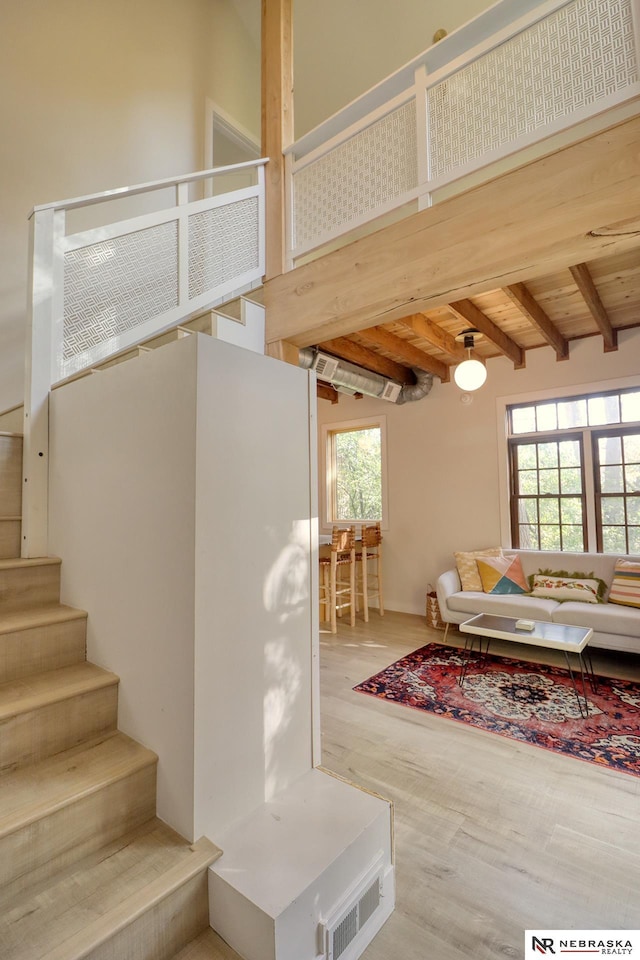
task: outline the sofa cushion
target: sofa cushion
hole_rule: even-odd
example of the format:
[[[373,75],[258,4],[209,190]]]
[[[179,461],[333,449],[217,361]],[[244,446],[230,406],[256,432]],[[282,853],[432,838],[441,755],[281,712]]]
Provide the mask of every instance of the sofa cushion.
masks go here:
[[[461,591],[448,597],[449,608],[458,612],[467,613],[471,616],[475,614],[485,613],[518,618],[530,618],[548,622],[552,622],[554,610],[561,605],[554,601],[538,598],[533,598],[528,595],[497,595],[471,591]]]
[[[531,592],[533,596],[550,598],[559,601],[567,601],[584,602],[592,604],[598,603],[599,581],[594,579],[577,579],[563,576],[536,574],[531,577],[532,583]]]
[[[593,628],[594,632],[609,634],[616,634],[640,637],[640,609],[607,603],[595,605],[572,602],[566,602],[558,605],[553,615],[553,621],[579,626]]]
[[[621,559],[617,560],[615,567],[614,578],[610,588],[609,597],[610,602],[617,604],[640,608],[640,561]]]
[[[482,591],[482,585],[476,561],[478,557],[487,556],[500,556],[502,552],[501,546],[478,551],[464,552],[455,552],[454,556],[459,575],[462,588],[463,591]]]
[[[515,594],[517,595],[530,592],[526,583],[519,556],[514,554],[495,557],[478,557],[476,561],[482,585],[483,592],[498,595]]]

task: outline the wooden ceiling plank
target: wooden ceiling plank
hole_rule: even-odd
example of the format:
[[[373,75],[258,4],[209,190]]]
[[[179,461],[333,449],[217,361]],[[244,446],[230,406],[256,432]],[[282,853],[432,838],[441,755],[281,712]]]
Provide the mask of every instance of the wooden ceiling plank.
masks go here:
[[[377,345],[400,357],[413,367],[429,372],[437,376],[444,382],[449,382],[449,366],[442,361],[424,352],[417,347],[380,326],[358,331],[359,337]]]
[[[572,276],[581,294],[603,337],[605,353],[617,350],[617,333],[613,327],[593,281],[589,269],[585,263],[579,263],[569,267]]]
[[[403,384],[413,384],[415,379],[410,369],[388,358],[376,353],[357,343],[346,338],[335,338],[337,339],[320,342],[317,346],[321,350]]]
[[[640,246],[640,237],[626,226],[616,233],[612,226],[629,218],[629,209],[640,208],[640,178],[638,174],[638,144],[640,140],[640,116],[636,116],[436,204],[266,282],[264,292],[267,315],[267,340],[291,339],[301,347],[344,335],[499,287],[544,276],[573,264]]]
[[[513,362],[516,369],[524,368],[526,364],[525,357],[525,351],[506,334],[470,300],[464,299],[449,303],[449,308],[458,316],[472,327],[477,329],[489,340],[507,357]]]
[[[564,360],[569,358],[569,348],[568,343],[540,305],[534,298],[523,282],[503,287],[504,293],[541,334],[545,339],[555,350],[557,360]]]
[[[317,395],[318,399],[323,399],[328,400],[333,404],[339,403],[339,393],[329,384],[318,381],[316,385],[317,389]]]

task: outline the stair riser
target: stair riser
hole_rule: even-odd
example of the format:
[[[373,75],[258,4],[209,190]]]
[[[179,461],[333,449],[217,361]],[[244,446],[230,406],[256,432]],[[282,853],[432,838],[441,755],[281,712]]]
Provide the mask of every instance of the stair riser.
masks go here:
[[[151,819],[155,813],[156,781],[156,763],[135,772],[0,839],[0,886],[10,883],[12,897],[29,884],[39,883],[131,830]]]
[[[0,723],[0,773],[6,773],[26,764],[42,759],[91,739],[115,730],[117,719],[117,683],[106,687],[97,689],[8,718]]]
[[[86,618],[80,618],[0,635],[0,683],[64,667],[84,660],[86,651]]]
[[[208,914],[208,891],[207,870],[190,880],[104,943],[85,955],[92,960],[169,960],[193,939],[206,929],[209,923]]]
[[[16,568],[0,569],[0,607],[6,610],[12,610],[33,605],[53,604],[59,602],[60,587],[60,563],[56,563]]]
[[[8,520],[0,518],[0,559],[5,559],[16,558],[20,556],[21,546],[21,520]]]
[[[22,437],[0,436],[0,516],[21,516],[22,482]]]

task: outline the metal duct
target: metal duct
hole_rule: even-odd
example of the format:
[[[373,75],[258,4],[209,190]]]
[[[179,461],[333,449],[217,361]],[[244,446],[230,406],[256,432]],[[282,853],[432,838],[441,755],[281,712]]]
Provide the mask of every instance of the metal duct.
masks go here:
[[[399,397],[394,401],[398,404],[416,401],[422,399],[428,395],[433,385],[433,374],[427,372],[417,368],[411,368],[416,378],[416,383],[412,385],[404,385],[401,390]]]
[[[311,348],[301,348],[299,352],[299,365],[306,369],[314,368],[321,379],[336,386],[344,387],[355,392],[398,403],[403,403],[422,399],[430,392],[434,376],[418,369],[413,370],[417,382],[413,385],[401,386],[394,381],[343,360],[319,352]]]

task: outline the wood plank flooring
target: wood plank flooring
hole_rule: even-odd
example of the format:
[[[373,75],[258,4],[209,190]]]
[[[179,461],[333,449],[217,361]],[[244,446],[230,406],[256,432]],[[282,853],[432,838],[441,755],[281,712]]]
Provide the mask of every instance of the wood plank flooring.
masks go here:
[[[487,960],[523,956],[525,930],[533,928],[640,929],[640,779],[524,744],[352,691],[354,685],[427,642],[442,642],[443,633],[427,628],[425,618],[389,612],[382,619],[372,610],[369,625],[358,620],[354,628],[339,622],[337,637],[321,632],[321,711],[324,766],[395,801],[397,906],[395,912],[363,955],[364,960]],[[594,650],[595,672],[640,680],[640,657]],[[491,652],[555,662],[555,651],[534,651],[496,642]],[[459,646],[462,636],[450,630],[449,642]]]

